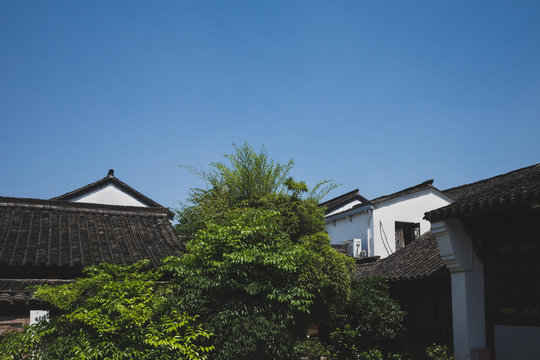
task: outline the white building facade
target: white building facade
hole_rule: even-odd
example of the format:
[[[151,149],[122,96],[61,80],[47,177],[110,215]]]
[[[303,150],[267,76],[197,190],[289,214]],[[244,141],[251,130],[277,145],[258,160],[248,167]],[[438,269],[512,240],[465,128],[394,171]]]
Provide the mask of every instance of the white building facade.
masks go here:
[[[425,212],[445,206],[452,203],[453,199],[431,185],[434,181],[430,180],[420,184],[395,193],[368,200],[360,195],[358,189],[330,200],[322,204],[326,209],[325,218],[326,227],[333,245],[347,244],[349,255],[356,257],[365,257],[378,256],[383,259],[406,245],[430,229],[430,223],[423,219]]]

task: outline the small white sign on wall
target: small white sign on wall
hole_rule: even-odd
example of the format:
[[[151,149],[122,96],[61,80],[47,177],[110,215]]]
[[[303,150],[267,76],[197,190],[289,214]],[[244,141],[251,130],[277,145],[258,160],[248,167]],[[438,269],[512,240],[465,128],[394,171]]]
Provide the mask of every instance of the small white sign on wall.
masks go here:
[[[30,325],[33,325],[43,320],[47,321],[49,318],[49,311],[45,310],[30,310]]]

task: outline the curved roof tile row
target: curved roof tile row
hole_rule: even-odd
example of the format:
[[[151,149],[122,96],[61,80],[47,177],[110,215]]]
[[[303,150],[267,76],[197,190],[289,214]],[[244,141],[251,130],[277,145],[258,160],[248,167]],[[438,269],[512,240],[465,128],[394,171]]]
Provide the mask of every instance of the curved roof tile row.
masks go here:
[[[152,208],[113,206],[97,206],[93,204],[72,203],[64,201],[9,198],[0,198],[0,265],[17,266],[55,266],[82,267],[103,262],[115,264],[130,264],[143,259],[149,259],[153,265],[159,265],[161,258],[180,252],[182,247],[168,219],[167,208]]]
[[[373,262],[365,263],[361,263],[356,266],[355,275],[358,279],[379,276],[392,281],[405,280],[412,280],[433,278],[447,275],[448,271],[440,255],[436,237],[429,231],[403,248],[384,259]]]
[[[432,222],[450,218],[470,215],[496,208],[508,207],[536,201],[540,201],[540,163],[507,173],[473,183],[445,190],[445,192],[457,200],[449,205],[426,213],[424,218]]]

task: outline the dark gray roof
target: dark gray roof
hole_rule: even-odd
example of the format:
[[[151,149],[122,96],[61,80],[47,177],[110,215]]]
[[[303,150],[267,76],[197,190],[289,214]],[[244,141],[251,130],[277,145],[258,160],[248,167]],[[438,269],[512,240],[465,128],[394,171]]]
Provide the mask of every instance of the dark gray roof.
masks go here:
[[[41,300],[33,296],[33,291],[32,287],[39,285],[59,285],[73,282],[75,280],[51,279],[0,279],[0,307],[3,305],[12,306],[16,305],[25,306],[35,306],[43,304]]]
[[[357,264],[355,274],[357,278],[365,278],[379,276],[392,281],[405,280],[410,280],[434,278],[447,275],[448,271],[440,256],[437,241],[434,235],[429,231],[419,238],[409,244],[386,258],[375,262],[363,263]]]
[[[456,217],[471,215],[495,209],[521,205],[540,200],[540,163],[534,165],[473,183],[445,190],[444,193],[457,200],[449,205],[426,213],[425,218],[431,222]]]
[[[405,189],[399,191],[388,195],[381,196],[371,200],[371,204],[377,204],[396,198],[406,195],[414,193],[428,188],[437,189],[432,186],[434,180],[430,179],[421,183]]]
[[[70,201],[74,199],[89,193],[97,189],[107,185],[112,184],[116,186],[134,197],[146,205],[150,207],[163,207],[163,206],[152,200],[115,177],[113,169],[110,169],[107,176],[99,180],[67,193],[53,198],[50,200],[61,200]],[[174,217],[174,214],[169,210],[168,214],[171,219]]]
[[[325,208],[325,213],[328,213],[354,200],[358,200],[362,203],[357,205],[352,209],[363,206],[370,204],[369,200],[359,194],[358,189],[349,192],[329,200],[318,205]]]
[[[0,268],[25,267],[68,268],[79,268],[103,262],[115,264],[129,264],[148,258],[153,265],[158,265],[163,258],[178,252],[183,248],[168,218],[168,209],[161,207],[134,207],[78,203],[56,200],[46,200],[0,197]]]

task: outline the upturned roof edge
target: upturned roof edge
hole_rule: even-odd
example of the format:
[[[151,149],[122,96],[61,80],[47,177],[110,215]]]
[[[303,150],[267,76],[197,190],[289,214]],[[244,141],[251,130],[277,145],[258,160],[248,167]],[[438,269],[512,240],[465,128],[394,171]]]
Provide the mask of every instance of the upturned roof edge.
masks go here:
[[[540,200],[540,163],[539,163],[506,173],[472,183],[448,189],[443,191],[457,200],[449,205],[425,213],[424,218],[431,222],[443,220],[460,216],[466,216],[501,208],[526,204],[532,201]]]

